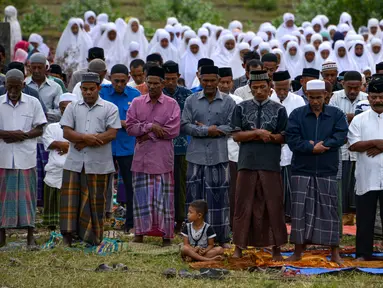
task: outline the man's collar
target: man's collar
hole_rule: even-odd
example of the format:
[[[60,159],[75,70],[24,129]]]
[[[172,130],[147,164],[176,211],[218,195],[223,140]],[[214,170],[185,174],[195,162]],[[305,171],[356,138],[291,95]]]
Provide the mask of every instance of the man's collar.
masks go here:
[[[25,93],[21,93],[21,94],[20,98],[18,102],[24,103],[26,102],[24,94]],[[10,102],[10,101],[8,97],[8,93],[6,93],[6,97],[5,95],[3,102],[2,100],[2,104],[5,104]]]
[[[104,105],[104,100],[99,96],[97,100],[93,106],[90,108],[96,107],[94,106],[99,106],[103,107]],[[85,106],[89,107],[87,103],[84,102],[83,97],[82,99],[78,101],[79,105],[87,105]]]
[[[170,93],[170,91],[165,88],[162,90],[164,91],[169,95],[173,96],[176,95],[179,90],[180,90],[178,85],[177,85],[174,93]]]
[[[158,99],[157,101],[161,104],[164,102],[164,97],[165,99],[164,95],[165,96],[163,92]],[[145,99],[145,103],[149,103],[151,100],[150,95],[149,97],[149,92],[147,95],[146,93]]]
[[[27,85],[31,83],[31,82],[35,84],[37,84],[34,80],[33,82],[32,76],[29,76],[25,81],[25,82]],[[44,85],[42,84],[46,84],[50,86],[51,86],[51,82],[49,81],[54,81],[49,79],[50,78],[45,77],[45,81],[41,84]]]
[[[307,116],[311,114],[312,114],[316,115],[315,114],[312,110],[310,104],[306,104],[308,105],[305,105],[305,116]],[[332,115],[328,113],[328,105],[324,104],[322,110],[321,114],[328,116],[330,116]]]
[[[216,100],[223,100],[222,96],[218,88],[217,87],[217,91],[213,100],[213,101]],[[198,92],[201,94],[198,97],[199,100],[205,97],[206,97],[203,89],[202,91]]]
[[[259,106],[263,106],[269,102],[270,101],[270,97],[268,97],[268,98],[261,102],[260,102],[254,98],[252,99],[254,103],[258,105]]]

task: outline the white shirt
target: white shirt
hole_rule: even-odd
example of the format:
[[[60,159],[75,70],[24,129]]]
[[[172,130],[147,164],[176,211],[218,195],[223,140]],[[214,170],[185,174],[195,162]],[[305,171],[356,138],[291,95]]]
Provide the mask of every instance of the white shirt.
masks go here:
[[[282,105],[286,108],[287,113],[288,117],[292,111],[297,108],[305,105],[305,103],[302,97],[293,93],[289,92],[287,96],[281,104],[280,100],[274,90],[270,98],[270,99]],[[287,144],[283,144],[282,147],[281,160],[280,164],[282,167],[286,166],[291,165],[291,161],[293,154],[289,148]]]
[[[48,162],[45,167],[46,175],[44,181],[47,185],[53,188],[61,189],[63,169],[67,155],[60,155],[57,150],[49,150],[48,147],[55,141],[68,142],[63,136],[63,130],[60,123],[52,123],[47,126],[42,137],[43,142],[45,150],[50,151],[49,158]]]
[[[383,190],[383,155],[382,153],[374,157],[368,157],[366,152],[361,153],[356,151],[357,158],[355,175],[356,179],[356,195],[363,195],[370,191]],[[348,138],[349,145],[352,145],[360,141],[367,141],[377,139],[383,139],[383,114],[379,115],[374,110],[369,110],[355,116],[349,127]]]
[[[27,132],[47,122],[45,115],[39,100],[34,97],[22,93],[20,100],[15,106],[8,99],[7,94],[0,96],[0,130],[13,131],[19,130]],[[7,169],[20,169],[24,170],[36,167],[37,149],[37,138],[33,138],[24,141],[7,144],[0,138],[0,168]]]
[[[194,80],[192,84],[192,88],[196,88],[196,87],[200,86],[200,82],[197,76],[194,78]]]
[[[330,100],[329,105],[334,106],[340,109],[346,114],[355,113],[355,109],[359,101],[363,100],[367,100],[367,96],[369,95],[361,91],[355,100],[352,103],[346,95],[344,90],[340,90],[335,92],[334,93]],[[347,149],[350,147],[348,143],[341,147],[342,155],[342,161],[356,161],[356,154],[355,152],[351,152]]]
[[[133,80],[129,82],[128,82],[127,86],[135,88],[137,85],[135,81]]]
[[[252,94],[251,89],[249,85],[245,85],[245,86],[238,88],[235,90],[234,95],[236,95],[240,97],[244,100],[249,100],[254,98],[254,96]]]
[[[228,140],[228,155],[229,161],[236,162],[238,162],[239,152],[239,147],[238,143],[234,141],[232,137],[229,137]],[[241,103],[243,100],[241,97],[234,95],[230,93],[229,95],[235,102],[237,104]]]
[[[77,83],[74,88],[72,93],[76,95],[78,101],[83,99],[82,93],[81,90],[81,81]],[[112,83],[108,80],[104,78],[101,84],[110,84]]]

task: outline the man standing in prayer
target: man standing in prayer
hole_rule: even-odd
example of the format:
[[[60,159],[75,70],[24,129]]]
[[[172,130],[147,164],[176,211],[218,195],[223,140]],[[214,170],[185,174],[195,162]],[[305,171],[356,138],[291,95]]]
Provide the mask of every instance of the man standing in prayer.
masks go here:
[[[200,82],[200,71],[202,66],[214,66],[214,61],[208,58],[201,58],[198,62],[197,68],[198,67],[196,74],[196,77],[193,83],[191,91],[194,93],[199,92],[203,90],[203,88]]]
[[[299,261],[302,257],[306,244],[311,244],[331,246],[331,260],[340,264],[339,247],[340,238],[339,231],[340,220],[338,210],[337,182],[336,178],[339,164],[339,149],[345,142],[348,129],[344,114],[340,109],[323,104],[326,93],[325,82],[320,80],[312,80],[306,83],[306,90],[309,104],[295,109],[290,115],[286,132],[286,141],[293,153],[292,164],[292,178],[291,182],[292,198],[292,209],[291,213],[292,227],[290,241],[295,244],[295,252],[287,261]]]
[[[186,185],[186,177],[187,167],[186,154],[188,143],[186,135],[181,133],[178,137],[173,140],[175,158],[174,159],[174,171],[175,193],[175,209],[176,233],[180,232],[185,219]],[[168,96],[176,100],[180,107],[181,113],[183,111],[186,98],[192,94],[191,91],[181,86],[176,85],[180,76],[178,64],[172,61],[168,61],[164,63],[163,67],[165,71],[165,77],[163,93]]]
[[[241,97],[244,100],[252,100],[254,97],[252,93],[249,81],[248,81],[246,85],[239,88],[235,90],[234,95]],[[263,63],[259,60],[251,60],[247,62],[246,67],[246,74],[250,79],[250,74],[252,71],[263,70],[264,68]]]
[[[271,95],[270,99],[276,102],[282,104],[286,109],[288,117],[293,110],[297,108],[306,105],[302,97],[293,93],[289,92],[290,86],[290,75],[288,71],[280,71],[274,73],[273,78],[275,92]],[[287,144],[282,145],[281,161],[280,164],[283,183],[285,216],[291,217],[291,165],[292,153]]]
[[[150,92],[134,99],[128,111],[126,123],[128,134],[136,137],[136,143],[132,166],[134,198],[133,202],[135,235],[134,241],[142,244],[144,235],[162,237],[164,246],[169,246],[174,235],[174,180],[173,176],[174,162],[174,154],[173,141],[180,133],[180,108],[176,100],[163,94],[165,73],[164,69],[159,67],[152,67],[148,72],[146,82]]]
[[[230,175],[230,208],[230,223],[231,229],[233,226],[234,210],[235,200],[236,184],[238,165],[237,166],[239,151],[239,145],[234,141],[232,137],[228,137],[228,152]],[[219,68],[219,75],[220,79],[219,80],[218,87],[219,91],[228,95],[234,100],[236,104],[240,103],[244,100],[240,97],[232,94],[230,92],[233,86],[233,78],[232,69],[229,67],[225,67],[223,68]]]
[[[139,59],[134,59],[130,64],[130,68],[129,66],[130,71],[130,75],[132,79],[133,80],[128,83],[128,86],[130,86],[134,88],[139,85],[143,84],[145,81],[144,67],[145,63],[143,60]]]
[[[280,262],[283,258],[280,253],[280,246],[287,243],[287,233],[284,216],[283,203],[283,192],[280,171],[281,145],[284,141],[284,133],[288,120],[286,109],[280,104],[270,100],[271,86],[267,71],[251,71],[250,78],[250,85],[254,98],[243,102],[236,106],[232,118],[233,137],[236,142],[240,142],[238,169],[237,188],[235,198],[235,207],[233,229],[233,241],[236,246],[234,254],[236,258],[242,257],[242,251],[249,246],[261,247],[272,246],[273,259]]]
[[[0,248],[6,244],[6,233],[5,229],[24,228],[28,228],[27,245],[29,246],[34,244],[33,231],[35,224],[37,192],[36,151],[37,137],[41,136],[43,132],[43,125],[47,123],[42,107],[37,99],[22,92],[24,84],[24,74],[15,68],[6,73],[6,84],[7,94],[0,96],[0,149],[2,153],[0,161]]]
[[[366,100],[368,95],[361,91],[362,81],[362,77],[360,73],[356,71],[348,71],[344,76],[344,89],[334,93],[330,101],[329,105],[337,107],[346,114],[348,123],[351,123],[352,119],[354,118],[356,107],[359,101]],[[350,145],[347,143],[341,147],[342,155],[342,209],[344,216],[344,224],[350,224],[354,225],[354,215],[350,213],[355,212],[355,178],[356,154],[348,149]]]
[[[245,74],[240,77],[233,80],[233,87],[231,91],[233,93],[239,88],[247,85],[248,84],[249,76],[249,72],[247,63],[252,60],[260,60],[260,56],[257,52],[253,51],[252,52],[248,52],[244,55],[243,59],[243,63],[242,66],[245,70]]]
[[[82,75],[81,87],[83,99],[69,105],[64,113],[60,123],[63,128],[64,138],[70,142],[70,149],[64,165],[60,205],[60,228],[66,244],[70,246],[72,241],[72,234],[76,233],[82,240],[92,245],[99,245],[103,238],[103,229],[106,201],[106,195],[110,179],[110,174],[115,172],[112,154],[111,141],[115,139],[121,124],[118,113],[118,109],[114,104],[99,98],[100,84],[100,79],[98,74],[90,72]]]
[[[378,200],[380,203],[380,216],[383,216],[383,195],[382,191],[383,177],[381,172],[383,167],[383,124],[381,126],[383,109],[383,79],[377,79],[370,82],[368,88],[368,99],[370,103],[371,109],[355,117],[352,121],[349,128],[348,139],[350,145],[349,149],[357,153],[356,180],[356,211],[357,215],[356,256],[361,261],[373,260],[374,227],[377,205]]]
[[[273,79],[273,74],[277,71],[278,67],[278,60],[277,56],[273,53],[268,53],[264,55],[263,54],[261,61],[263,64],[264,68],[267,72],[270,80]]]
[[[125,231],[128,232],[134,227],[133,216],[133,196],[132,175],[131,170],[136,139],[126,133],[126,118],[127,112],[133,100],[137,97],[141,95],[139,91],[127,85],[129,78],[129,70],[124,64],[118,64],[111,68],[111,76],[112,84],[102,85],[100,93],[100,97],[105,100],[117,105],[122,128],[118,130],[116,139],[112,141],[112,152],[114,160],[118,162],[119,172],[122,177],[125,189],[126,198],[126,212]],[[109,194],[107,204],[112,205],[113,196],[112,189],[108,189]],[[106,208],[110,210],[111,206]]]
[[[304,68],[302,72],[302,76],[300,80],[300,82],[302,86],[299,91],[294,92],[295,94],[301,96],[304,100],[306,105],[307,104],[309,103],[307,96],[306,86],[307,82],[312,80],[319,79],[320,73],[320,71],[312,68]]]
[[[43,225],[47,226],[50,230],[54,231],[59,224],[60,195],[60,191],[62,184],[62,175],[64,165],[69,149],[69,143],[63,136],[63,130],[61,127],[60,123],[51,123],[46,128],[42,138],[45,150],[49,152],[49,159],[47,164],[45,167],[46,174],[44,180],[44,202]],[[69,93],[65,93],[60,96],[59,107],[62,115],[63,114],[67,106],[72,102],[78,101],[76,95]]]
[[[334,92],[338,91],[343,90],[343,88],[337,80],[338,72],[338,68],[336,62],[335,62],[328,60],[322,64],[322,69],[321,74],[323,78],[323,80],[325,80],[331,83],[332,87],[332,91]]]
[[[229,199],[230,177],[227,140],[231,132],[230,121],[231,123],[231,116],[235,106],[234,100],[218,90],[219,77],[218,75],[219,71],[217,66],[201,66],[200,77],[203,90],[187,98],[182,116],[181,127],[181,131],[186,134],[191,136],[191,141],[187,150],[186,160],[188,161],[186,206],[196,200],[205,200],[209,206],[209,211],[207,217],[207,222],[212,225],[217,234],[217,242],[224,246],[230,241],[230,216]]]

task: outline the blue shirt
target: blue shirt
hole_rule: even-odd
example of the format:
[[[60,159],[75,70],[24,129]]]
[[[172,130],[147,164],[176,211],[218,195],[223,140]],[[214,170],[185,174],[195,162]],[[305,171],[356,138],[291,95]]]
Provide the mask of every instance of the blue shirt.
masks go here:
[[[307,97],[304,93],[303,88],[302,86],[298,91],[293,92],[293,93],[302,97],[305,102],[305,104],[308,104],[309,102]]]
[[[181,113],[183,112],[184,106],[186,100],[192,93],[190,90],[180,86],[177,86],[175,93],[173,95],[168,91],[166,89],[163,89],[163,93],[166,95],[171,97],[176,100],[180,107]],[[188,143],[187,135],[183,133],[181,133],[178,137],[173,140],[174,150],[175,155],[186,155]]]
[[[127,86],[125,89],[123,94],[116,93],[111,83],[106,85],[102,85],[102,88],[99,94],[101,98],[114,104],[118,107],[120,118],[122,120],[126,120],[127,111],[132,103],[133,99],[141,95],[137,89]],[[122,128],[118,130],[116,139],[112,141],[112,152],[113,156],[129,156],[134,154],[135,141],[135,137],[129,136],[125,130]]]
[[[199,92],[203,90],[203,88],[200,84],[199,86],[192,88],[191,90],[193,94],[197,92]]]

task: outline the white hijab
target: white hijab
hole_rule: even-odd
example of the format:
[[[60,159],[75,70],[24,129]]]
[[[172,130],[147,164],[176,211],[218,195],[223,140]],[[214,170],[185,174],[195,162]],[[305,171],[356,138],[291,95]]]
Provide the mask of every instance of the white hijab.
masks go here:
[[[37,49],[40,53],[44,54],[45,57],[48,57],[49,55],[50,49],[44,42],[43,44],[43,39],[41,35],[34,33],[32,33],[29,37],[28,42],[31,43],[37,43],[38,45]]]
[[[331,59],[337,63],[338,70],[338,74],[344,71],[353,71],[356,69],[356,65],[353,60],[349,57],[349,53],[347,49],[346,44],[343,40],[339,40],[335,43],[334,48],[333,54]],[[338,52],[339,48],[343,48],[347,51],[344,57],[339,57],[339,53]]]
[[[127,56],[127,63],[129,68],[130,66],[130,65],[133,60],[140,59],[144,60],[141,56],[139,52],[140,50],[139,44],[136,42],[134,41],[129,44]],[[138,53],[136,57],[132,57],[131,55],[131,52],[136,52],[134,51],[138,51]]]
[[[251,40],[251,44],[250,47],[252,51],[254,51],[258,50],[259,45],[263,42],[263,39],[261,37],[257,36],[256,36]]]
[[[228,67],[231,67],[233,75],[233,79],[236,79],[244,75],[245,74],[245,70],[242,66],[243,62],[243,60],[241,57],[240,52],[243,50],[250,50],[250,46],[248,43],[244,42],[243,42],[236,45],[235,53],[231,60],[230,59]]]
[[[98,44],[100,48],[104,49],[104,51],[107,67],[108,72],[110,72],[113,66],[117,64],[123,64],[127,65],[127,52],[124,47],[122,40],[117,27],[115,23],[107,23],[107,27],[100,40]],[[111,41],[108,36],[108,32],[115,31],[117,35],[115,40]]]
[[[369,37],[369,41],[370,41],[374,38],[382,39],[382,32],[380,28],[379,21],[379,20],[375,18],[370,18],[368,22]],[[375,35],[372,34],[370,30],[373,27],[377,27],[377,31]]]
[[[261,56],[262,52],[263,51],[267,51],[267,53],[271,53],[272,50],[268,42],[263,42],[259,44],[258,52]]]
[[[303,60],[304,56],[301,51],[298,43],[294,41],[290,41],[287,45],[285,54],[284,56],[285,68],[289,73],[292,79],[302,74],[303,66]],[[297,52],[295,56],[291,56],[289,52],[289,51],[292,47],[296,48]]]
[[[198,29],[198,38],[205,36],[207,37],[207,39],[206,43],[202,43],[202,39],[201,42],[202,46],[201,48],[203,51],[204,57],[210,57],[211,51],[210,43],[209,32],[207,28],[203,28],[203,27]]]
[[[245,42],[249,44],[251,47],[251,43],[252,39],[257,35],[254,32],[250,31],[246,32],[246,33],[244,37],[243,42]]]
[[[125,36],[127,25],[127,24],[124,19],[120,18],[117,18],[115,21],[115,26],[116,24],[117,31],[122,41],[123,41],[123,40]]]
[[[170,34],[165,30],[163,30],[158,33],[158,43],[155,44],[151,50],[149,54],[151,54],[155,53],[160,54],[164,62],[171,60],[177,63],[178,63],[179,60],[178,51],[170,41]],[[167,39],[169,43],[168,47],[164,48],[161,46],[161,42],[163,39]]]
[[[196,33],[192,30],[188,29],[188,30],[184,32],[183,37],[180,44],[178,48],[179,52],[179,56],[180,54],[181,58],[186,51],[188,47],[188,44],[186,43],[186,39],[190,39],[195,38],[197,37]]]
[[[91,37],[95,46],[97,46],[98,42],[100,39],[102,35],[102,26],[108,23],[108,19],[109,19],[108,15],[104,13],[102,13],[97,16],[96,25],[91,29],[90,34]]]
[[[177,18],[173,17],[169,17],[167,20],[167,25],[169,25],[173,26],[177,24],[179,24],[179,22]]]
[[[326,61],[332,58],[332,53],[333,53],[331,45],[329,41],[324,41],[319,47],[318,52],[318,56],[320,60],[321,64],[321,65]],[[329,52],[329,56],[325,59],[321,56],[321,52],[326,51],[324,50],[328,50]]]
[[[174,36],[173,40],[171,42],[174,46],[174,47],[178,48],[179,44],[179,40],[176,36],[176,28],[173,26],[168,24],[168,25],[165,26],[165,30],[170,34],[171,32]]]
[[[272,53],[277,54],[280,56],[280,61],[277,71],[285,71],[286,69],[284,58],[284,53],[281,49],[277,48],[276,48],[272,50]]]
[[[233,21],[229,23],[228,30],[230,30],[232,32],[236,29],[240,30],[241,32],[243,28],[243,26],[241,22],[237,20],[233,20]]]
[[[363,73],[369,67],[373,75],[374,73],[375,75],[375,64],[372,57],[366,47],[365,42],[360,40],[356,40],[351,49],[349,54],[351,59],[353,59],[356,65],[356,71]],[[355,47],[358,45],[362,45],[364,49],[363,48],[363,53],[360,57],[356,56],[355,51]]]
[[[148,54],[148,48],[149,44],[147,39],[145,36],[143,27],[140,24],[139,19],[135,18],[131,18],[127,24],[126,31],[125,35],[123,39],[123,42],[126,48],[132,41],[139,43],[140,47],[140,53],[142,57],[146,57]],[[132,28],[131,27],[133,22],[135,22],[138,24],[139,28],[137,32],[133,32]]]
[[[88,11],[84,13],[84,20],[87,25],[89,25],[90,29],[90,31],[95,27],[97,23],[95,24],[90,24],[88,20],[90,17],[94,17],[96,20],[96,16],[95,12],[91,11]]]
[[[312,68],[316,69],[320,71],[321,69],[321,64],[322,64],[316,52],[317,52],[314,46],[310,44],[306,44],[303,49],[303,68]],[[312,62],[308,62],[305,57],[305,53],[307,53],[308,52],[312,52],[315,54],[314,58]]]
[[[180,61],[180,72],[181,76],[185,81],[186,87],[191,90],[193,82],[196,76],[196,73],[198,69],[198,62],[202,57],[203,59],[202,43],[200,39],[198,38],[193,38],[189,40],[188,48],[184,55],[182,57]],[[193,45],[197,45],[199,48],[199,50],[197,54],[193,54],[189,48]]]
[[[13,6],[7,6],[4,11],[5,16],[4,18],[4,22],[9,22],[10,24],[10,42],[11,48],[10,46],[11,57],[12,59],[14,51],[14,48],[17,43],[22,40],[22,34],[21,30],[20,25],[17,18],[17,9]]]
[[[235,42],[235,37],[231,34],[227,34],[220,37],[218,45],[219,45],[216,50],[212,55],[211,58],[214,62],[215,66],[219,68],[226,67],[228,67],[230,61],[234,55],[236,50],[235,47],[230,51],[226,49],[225,44],[227,41],[232,40]]]
[[[373,59],[375,65],[383,61],[383,53],[382,40],[374,37],[374,38],[371,39],[370,44],[370,53]],[[375,46],[380,46],[381,48],[379,53],[375,54],[372,49]]]
[[[283,16],[283,19],[284,23],[279,26],[276,32],[276,38],[279,39],[284,35],[289,34],[290,34],[294,31],[297,30],[297,27],[294,23],[293,27],[287,27],[286,24],[289,20],[291,20],[295,21],[295,17],[293,14],[289,13],[285,13]]]
[[[91,47],[87,38],[84,31],[80,28],[78,20],[75,18],[69,19],[69,21],[65,29],[62,34],[57,46],[56,51],[55,58],[55,62],[59,64],[62,68],[65,73],[70,73],[88,66],[87,59],[88,51]],[[74,35],[71,30],[71,27],[76,24],[79,26],[78,33],[77,35]]]
[[[350,28],[351,30],[355,31],[355,30],[352,24],[352,19],[351,15],[346,12],[343,12],[340,16],[339,24],[338,23],[338,27],[339,29],[339,25],[344,24],[347,24]]]

